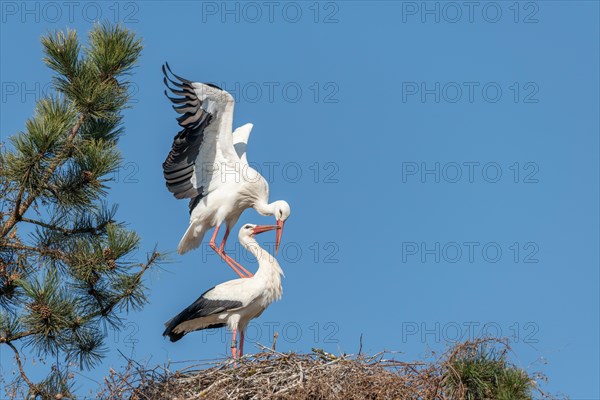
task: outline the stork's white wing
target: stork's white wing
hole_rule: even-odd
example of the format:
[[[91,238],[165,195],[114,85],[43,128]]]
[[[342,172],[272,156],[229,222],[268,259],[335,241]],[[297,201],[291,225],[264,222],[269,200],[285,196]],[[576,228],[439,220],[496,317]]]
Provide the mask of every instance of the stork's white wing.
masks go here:
[[[237,128],[233,133],[233,145],[238,156],[243,164],[248,164],[247,159],[247,145],[251,131],[254,124],[248,123],[244,125]]]
[[[182,115],[177,120],[182,129],[175,137],[170,151],[163,165],[163,170],[167,186],[176,198],[191,198],[191,205],[207,194],[224,181],[224,177],[234,169],[239,167],[240,160],[233,147],[232,130],[234,99],[230,94],[214,85],[189,81],[174,74],[167,64],[163,68],[165,86],[174,94],[182,97],[176,98],[168,97],[175,104],[173,108]],[[178,81],[173,80],[167,73],[167,69]],[[177,88],[170,87],[170,83]]]
[[[239,301],[245,306],[252,302],[256,297],[260,296],[264,288],[261,282],[254,280],[241,278],[224,282],[216,286],[204,294],[204,298],[212,300],[219,300],[223,299]]]
[[[212,321],[198,321],[204,317],[208,317],[229,311],[233,311],[244,306],[241,301],[234,299],[228,299],[227,297],[214,299],[210,298],[210,294],[214,291],[213,287],[200,296],[197,300],[187,307],[177,315],[164,324],[166,328],[162,335],[171,337],[171,341],[177,341],[188,332],[192,330],[223,326],[225,324]],[[197,327],[190,329],[190,325],[186,326],[189,322],[193,322],[196,319]]]

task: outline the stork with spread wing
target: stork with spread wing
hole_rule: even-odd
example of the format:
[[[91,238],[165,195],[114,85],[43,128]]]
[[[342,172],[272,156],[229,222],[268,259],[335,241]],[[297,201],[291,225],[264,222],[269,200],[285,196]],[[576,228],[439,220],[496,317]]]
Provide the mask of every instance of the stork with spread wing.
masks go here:
[[[291,213],[287,202],[281,200],[269,203],[269,187],[267,181],[255,170],[247,164],[246,147],[252,124],[243,125],[232,132],[234,104],[234,99],[229,93],[212,84],[192,82],[174,74],[167,63],[163,68],[165,86],[177,97],[167,97],[174,103],[173,107],[177,113],[182,114],[177,120],[182,129],[175,136],[172,147],[163,165],[167,188],[177,199],[190,198],[190,224],[178,246],[178,253],[183,254],[199,246],[206,232],[215,227],[209,245],[240,277],[252,277],[251,273],[225,253],[225,245],[230,232],[245,209],[254,208],[260,215],[274,215],[278,227],[276,235],[276,253],[279,247],[285,222]],[[224,222],[226,230],[221,243],[217,248],[216,240],[220,227]]]

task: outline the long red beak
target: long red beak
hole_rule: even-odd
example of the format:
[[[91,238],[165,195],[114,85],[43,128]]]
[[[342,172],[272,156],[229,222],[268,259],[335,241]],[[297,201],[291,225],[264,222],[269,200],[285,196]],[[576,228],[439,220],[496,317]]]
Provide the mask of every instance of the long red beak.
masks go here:
[[[277,220],[276,225],[278,229],[276,233],[276,246],[275,251],[276,255],[277,255],[280,244],[284,226],[285,222],[286,221],[281,220]]]
[[[258,234],[269,231],[277,229],[280,229],[278,225],[271,225],[269,226],[256,226],[253,230],[253,234]]]

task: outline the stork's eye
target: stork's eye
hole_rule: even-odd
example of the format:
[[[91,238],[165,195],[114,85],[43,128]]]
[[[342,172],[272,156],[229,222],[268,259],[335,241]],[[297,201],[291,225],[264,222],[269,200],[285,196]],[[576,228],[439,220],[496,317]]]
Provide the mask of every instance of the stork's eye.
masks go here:
[[[247,225],[243,228],[246,229],[251,229],[251,226],[249,225]]]

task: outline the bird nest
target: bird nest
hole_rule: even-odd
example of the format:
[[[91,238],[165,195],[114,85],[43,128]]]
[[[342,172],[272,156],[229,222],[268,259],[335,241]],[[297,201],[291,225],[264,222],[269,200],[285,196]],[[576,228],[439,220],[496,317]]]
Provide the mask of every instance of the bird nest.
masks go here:
[[[337,356],[315,348],[310,354],[284,353],[262,346],[260,353],[244,356],[235,363],[231,359],[198,364],[172,373],[168,367],[159,367],[149,370],[132,361],[124,373],[112,371],[110,377],[106,378],[106,386],[99,397],[105,399],[155,400],[226,399],[322,399],[326,400],[349,399],[465,399],[494,397],[471,397],[469,382],[462,382],[456,367],[457,361],[477,354],[483,345],[499,345],[508,351],[508,343],[495,339],[483,339],[459,344],[430,362],[402,362],[393,358],[394,353],[383,352],[374,356],[354,355]],[[525,382],[530,382],[531,387],[527,391],[533,394],[522,399],[532,399],[534,391],[537,398],[553,398],[539,390],[536,379],[526,376]]]

